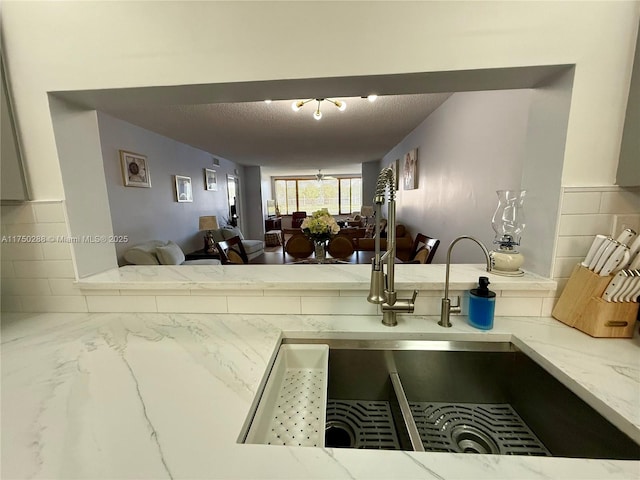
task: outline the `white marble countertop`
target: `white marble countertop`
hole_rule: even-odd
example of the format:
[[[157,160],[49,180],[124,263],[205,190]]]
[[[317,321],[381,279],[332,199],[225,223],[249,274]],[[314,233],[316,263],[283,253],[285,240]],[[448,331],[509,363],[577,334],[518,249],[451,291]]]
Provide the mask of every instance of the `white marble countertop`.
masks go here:
[[[169,266],[125,266],[81,279],[77,284],[82,290],[134,289],[138,290],[151,289],[213,289],[217,290],[258,289],[264,290],[289,288],[323,290],[362,290],[364,285],[368,288],[371,271],[371,265],[342,265],[338,264],[318,265],[241,265],[213,266],[191,265]],[[463,290],[475,287],[479,276],[488,276],[493,290],[556,290],[556,281],[527,272],[523,277],[508,277],[486,272],[484,264],[452,264],[450,270],[450,290]],[[395,270],[396,290],[443,290],[446,266],[442,264],[419,265],[413,264],[397,264]]]
[[[454,317],[452,329],[441,329],[433,317],[406,316],[392,329],[382,326],[378,317],[180,314],[14,314],[2,316],[2,478],[160,479],[164,478],[251,479],[453,479],[640,478],[640,462],[539,457],[482,455],[248,445],[236,443],[267,365],[282,336],[307,337],[409,338],[511,340],[630,436],[640,442],[640,339],[595,339],[549,318],[496,318],[494,330],[485,333],[468,327],[462,317]]]

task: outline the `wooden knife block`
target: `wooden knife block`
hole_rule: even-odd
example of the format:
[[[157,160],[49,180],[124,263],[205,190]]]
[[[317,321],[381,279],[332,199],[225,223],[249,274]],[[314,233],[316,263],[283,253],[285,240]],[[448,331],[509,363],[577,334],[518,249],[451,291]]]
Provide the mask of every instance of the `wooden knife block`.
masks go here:
[[[556,304],[552,312],[554,318],[570,326],[580,330],[594,337],[632,338],[638,313],[639,304],[631,302],[608,302],[601,298],[613,276],[601,277],[578,263],[574,269],[568,282]]]

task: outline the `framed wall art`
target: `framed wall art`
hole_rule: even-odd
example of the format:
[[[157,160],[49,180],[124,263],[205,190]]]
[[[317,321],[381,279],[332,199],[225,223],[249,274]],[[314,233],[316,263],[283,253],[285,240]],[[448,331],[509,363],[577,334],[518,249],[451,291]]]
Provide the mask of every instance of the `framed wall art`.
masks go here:
[[[410,190],[418,188],[417,156],[418,150],[417,148],[411,150],[405,154],[404,159],[403,173],[404,187],[405,190]]]
[[[211,191],[218,191],[217,179],[217,175],[215,170],[206,168],[204,169],[205,179],[205,186],[206,190]]]
[[[124,186],[151,188],[150,175],[147,157],[139,154],[123,150],[119,150],[121,162]]]
[[[193,196],[192,189],[191,178],[186,176],[175,175],[175,182],[176,196],[177,202],[193,202]]]

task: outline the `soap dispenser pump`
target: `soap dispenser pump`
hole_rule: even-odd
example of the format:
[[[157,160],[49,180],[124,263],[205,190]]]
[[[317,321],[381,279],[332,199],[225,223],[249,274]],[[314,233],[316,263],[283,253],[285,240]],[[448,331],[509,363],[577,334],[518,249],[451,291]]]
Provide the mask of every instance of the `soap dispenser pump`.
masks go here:
[[[476,328],[484,330],[489,330],[493,328],[495,305],[495,300],[496,294],[488,289],[489,281],[488,277],[480,276],[478,283],[478,287],[470,290],[469,307],[469,324]]]

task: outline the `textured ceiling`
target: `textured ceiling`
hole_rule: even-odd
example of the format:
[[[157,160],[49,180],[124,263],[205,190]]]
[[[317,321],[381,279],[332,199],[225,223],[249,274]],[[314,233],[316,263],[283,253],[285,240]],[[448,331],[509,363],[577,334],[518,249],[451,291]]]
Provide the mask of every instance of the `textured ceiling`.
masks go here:
[[[324,101],[321,105],[322,118],[319,122],[312,117],[317,104],[313,100],[296,113],[291,108],[292,100],[281,100],[270,102],[219,103],[195,105],[157,106],[116,106],[100,108],[106,113],[149,130],[243,165],[259,165],[267,168],[271,174],[287,172],[301,174],[315,173],[320,168],[325,173],[359,173],[361,163],[380,159],[447,99],[451,93],[432,93],[428,94],[393,95],[381,96],[373,104],[364,98],[356,97],[342,98],[348,105],[342,113],[331,103]]]

